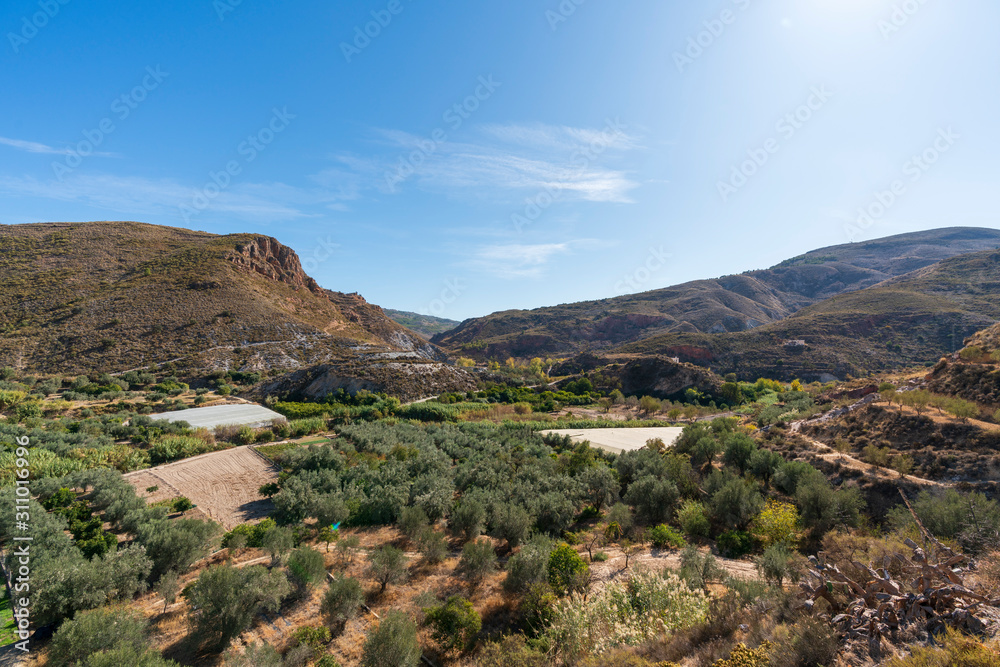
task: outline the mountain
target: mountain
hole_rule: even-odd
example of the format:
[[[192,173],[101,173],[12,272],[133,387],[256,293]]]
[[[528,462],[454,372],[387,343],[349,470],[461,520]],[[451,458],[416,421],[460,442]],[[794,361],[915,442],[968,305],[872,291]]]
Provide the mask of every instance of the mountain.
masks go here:
[[[461,323],[457,321],[409,312],[390,309],[384,309],[385,314],[395,322],[429,339],[435,335],[442,334],[455,328]]]
[[[409,376],[434,377],[444,386],[466,387],[469,378],[442,362],[444,355],[424,339],[396,323],[357,294],[345,294],[323,289],[303,271],[296,253],[273,238],[251,234],[220,235],[132,222],[30,224],[0,227],[0,365],[11,365],[28,372],[69,374],[120,371],[169,362],[180,368],[220,368],[296,370],[321,365],[343,370],[344,381],[375,389],[392,388],[404,396]]]
[[[1000,320],[1000,250],[993,250],[957,256],[866,289],[837,296],[806,308],[785,319],[745,332],[721,334],[668,334],[637,341],[617,348],[614,352],[626,355],[669,355],[710,367],[719,374],[734,372],[745,378],[761,376],[784,378],[827,379],[937,361],[942,355],[961,349],[968,336]]]
[[[608,351],[629,343],[669,334],[701,341],[699,334],[729,334],[751,330],[785,319],[807,307],[844,294],[862,290],[962,254],[1000,247],[1000,231],[974,228],[947,228],[816,250],[767,269],[710,280],[701,280],[633,295],[524,311],[507,311],[465,321],[457,329],[432,337],[433,342],[452,352],[480,358],[530,357],[570,355],[584,351]]]

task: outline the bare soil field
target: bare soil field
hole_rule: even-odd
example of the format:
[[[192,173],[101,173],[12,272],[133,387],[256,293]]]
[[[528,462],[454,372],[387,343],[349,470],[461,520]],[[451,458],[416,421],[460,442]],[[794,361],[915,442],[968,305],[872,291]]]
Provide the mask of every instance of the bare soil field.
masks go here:
[[[679,438],[683,430],[679,427],[664,427],[662,428],[619,428],[597,429],[558,429],[539,432],[543,435],[551,434],[568,435],[575,442],[589,441],[591,445],[616,454],[643,448],[649,439],[660,438],[669,447]]]
[[[125,475],[127,479],[147,501],[151,503],[179,496],[186,496],[208,516],[221,524],[228,530],[241,523],[263,519],[274,509],[271,500],[260,497],[258,487],[277,480],[278,471],[250,447],[239,447],[233,449],[216,452]],[[152,494],[146,493],[146,489],[155,486],[160,487]]]

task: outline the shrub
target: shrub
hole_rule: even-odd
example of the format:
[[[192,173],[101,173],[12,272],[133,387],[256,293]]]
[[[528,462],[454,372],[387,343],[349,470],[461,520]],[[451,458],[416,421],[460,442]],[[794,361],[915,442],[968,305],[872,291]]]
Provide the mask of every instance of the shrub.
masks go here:
[[[491,542],[487,539],[468,542],[463,548],[462,554],[458,567],[458,572],[472,584],[477,585],[497,568],[497,557]]]
[[[729,658],[715,662],[714,667],[773,667],[770,660],[771,644],[765,640],[757,649],[751,649],[742,643],[738,644],[732,651]]]
[[[464,536],[466,540],[472,540],[479,536],[482,532],[486,517],[485,511],[482,505],[475,500],[470,499],[459,502],[450,518],[450,524],[453,531]]]
[[[708,610],[707,596],[701,591],[693,591],[676,575],[667,571],[660,573],[640,571],[624,582],[618,581],[610,583],[598,595],[585,599],[579,594],[557,602],[552,609],[552,620],[545,636],[565,664],[574,664],[587,655],[604,653],[615,648],[640,644],[662,634],[697,624],[705,620]]]
[[[755,564],[759,574],[769,583],[781,587],[786,580],[791,580],[797,577],[801,572],[796,555],[792,553],[784,543],[775,543],[768,547],[761,556],[756,559]]]
[[[533,523],[533,517],[523,508],[513,504],[503,504],[494,511],[493,520],[494,529],[493,534],[497,537],[505,540],[510,548],[516,548],[528,534]]]
[[[369,562],[368,575],[380,585],[380,593],[384,592],[388,585],[404,582],[407,577],[406,557],[402,551],[390,545],[386,545],[369,552]]]
[[[895,656],[885,663],[886,667],[988,667],[997,664],[997,655],[974,637],[967,636],[954,629],[947,629],[943,634],[935,636],[935,645],[922,647],[916,646],[912,647],[909,656]]]
[[[837,655],[839,646],[836,634],[828,624],[813,618],[806,618],[789,627],[778,628],[774,635],[774,648],[771,655],[772,667],[797,667],[801,665],[832,665]]]
[[[294,547],[295,540],[292,531],[285,527],[273,526],[263,533],[261,540],[261,546],[271,555],[272,565],[276,565],[281,561],[282,557]]]
[[[434,564],[442,562],[446,557],[448,553],[448,543],[445,535],[427,526],[421,532],[417,538],[417,542],[420,550],[425,560],[429,563]]]
[[[598,552],[593,554],[592,558],[592,562],[605,562],[609,560],[609,555],[605,552]]]
[[[365,642],[361,664],[365,667],[415,667],[419,664],[421,653],[417,637],[417,627],[410,618],[400,611],[390,611],[380,623],[368,636]]]
[[[415,506],[411,506],[403,509],[398,520],[398,524],[403,533],[411,540],[416,539],[425,528],[428,527],[429,521],[426,513],[422,508]]]
[[[950,401],[946,404],[946,411],[963,422],[967,421],[971,418],[978,416],[980,411],[977,403],[957,398]]]
[[[261,548],[263,545],[263,536],[276,525],[273,519],[268,518],[256,524],[241,524],[237,526],[232,530],[225,534],[222,540],[222,548],[229,548],[232,540],[235,535],[240,535],[244,536],[246,541],[244,546],[250,548]]]
[[[76,617],[63,623],[53,637],[49,653],[49,663],[56,667],[81,663],[90,655],[102,651],[125,647],[143,650],[147,644],[147,621],[136,611],[122,607],[104,607],[92,610],[80,612]]]
[[[170,507],[176,512],[183,513],[195,507],[192,501],[186,497],[182,496],[173,500]]]
[[[304,626],[297,629],[293,634],[293,639],[298,645],[309,647],[314,655],[321,653],[326,645],[331,641],[331,632],[327,627],[321,626]]]
[[[473,647],[482,625],[480,616],[476,611],[470,601],[457,596],[452,596],[443,605],[425,610],[426,618],[424,622],[432,628],[432,637],[444,651],[455,650],[467,650]]]
[[[742,531],[730,530],[719,535],[717,539],[717,545],[721,554],[728,558],[739,558],[748,554],[754,550],[754,538],[748,533]]]
[[[663,524],[647,530],[647,536],[650,542],[656,547],[661,549],[668,547],[676,549],[683,548],[686,544],[684,537],[677,531],[668,525]]]
[[[799,519],[798,511],[794,505],[769,499],[766,503],[764,510],[752,521],[752,532],[755,538],[760,541],[765,548],[775,544],[784,544],[789,545],[795,541],[797,527]]]
[[[288,562],[288,569],[299,586],[304,588],[318,586],[326,577],[327,572],[323,556],[320,552],[308,547],[301,547],[292,552]]]
[[[269,571],[261,565],[238,568],[222,565],[205,569],[186,595],[191,605],[198,610],[195,622],[200,633],[215,640],[217,645],[224,644],[247,629],[261,611],[275,611],[290,590],[285,574],[279,570]]]
[[[658,479],[650,474],[632,482],[623,500],[629,505],[635,507],[637,518],[642,522],[648,524],[655,524],[667,521],[672,517],[675,505],[679,497],[679,492],[675,484],[667,480]]]
[[[710,505],[714,518],[726,528],[743,530],[749,523],[760,511],[764,504],[763,500],[757,490],[744,480],[740,478],[733,477],[724,483],[711,497]]]
[[[692,588],[707,590],[710,582],[724,577],[726,573],[724,569],[720,567],[711,553],[701,553],[695,546],[689,546],[681,553],[681,566],[680,573],[682,577]]]
[[[566,595],[573,592],[585,589],[589,583],[590,570],[588,565],[583,559],[573,548],[566,544],[562,544],[554,549],[549,556],[547,571],[549,584],[555,593],[559,595]]]
[[[340,577],[331,581],[329,586],[323,597],[320,608],[326,622],[331,628],[337,629],[342,628],[347,621],[355,617],[364,601],[364,593],[361,583],[356,579],[348,577]]]
[[[536,538],[522,547],[520,551],[508,559],[506,566],[506,577],[503,584],[504,590],[510,593],[525,593],[532,585],[547,581],[547,567],[552,548],[549,540]]]
[[[551,622],[553,609],[558,600],[548,583],[537,583],[530,586],[521,601],[520,609],[526,629],[536,637],[546,630]]]
[[[682,529],[687,535],[695,537],[708,537],[711,527],[707,511],[704,505],[700,502],[692,500],[686,500],[677,511],[677,519]]]

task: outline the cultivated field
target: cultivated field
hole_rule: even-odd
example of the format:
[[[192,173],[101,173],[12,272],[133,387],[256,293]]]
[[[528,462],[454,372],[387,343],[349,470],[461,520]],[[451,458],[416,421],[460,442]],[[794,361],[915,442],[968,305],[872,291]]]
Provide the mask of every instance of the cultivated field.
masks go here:
[[[259,405],[247,403],[245,404],[232,404],[189,409],[158,415],[154,418],[171,422],[184,421],[189,423],[192,428],[212,428],[222,425],[244,425],[254,427],[269,426],[273,420],[284,420],[282,415]]]
[[[667,446],[671,446],[681,435],[683,428],[677,427],[664,427],[660,428],[620,428],[598,429],[571,429],[542,431],[541,435],[554,434],[570,436],[574,442],[589,441],[594,446],[615,454],[640,449],[651,439],[660,438]]]
[[[248,446],[208,454],[125,475],[125,477],[149,503],[185,495],[207,515],[224,526],[227,530],[241,523],[262,519],[273,509],[272,503],[258,494],[259,486],[277,480],[277,470]],[[147,494],[146,489],[155,486],[160,487],[155,493]]]

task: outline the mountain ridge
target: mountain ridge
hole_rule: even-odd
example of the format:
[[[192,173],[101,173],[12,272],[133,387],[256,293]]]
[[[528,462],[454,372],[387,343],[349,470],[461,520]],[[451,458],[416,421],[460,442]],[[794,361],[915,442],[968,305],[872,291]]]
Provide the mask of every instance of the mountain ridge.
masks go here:
[[[430,340],[451,352],[486,358],[550,356],[612,349],[632,342],[665,334],[721,334],[750,330],[786,318],[808,306],[845,293],[859,291],[961,254],[1000,247],[1000,230],[958,227],[911,233],[866,242],[821,248],[785,261],[768,269],[690,282],[633,295],[561,305],[527,311],[506,311],[465,321],[454,330],[435,336]]]

